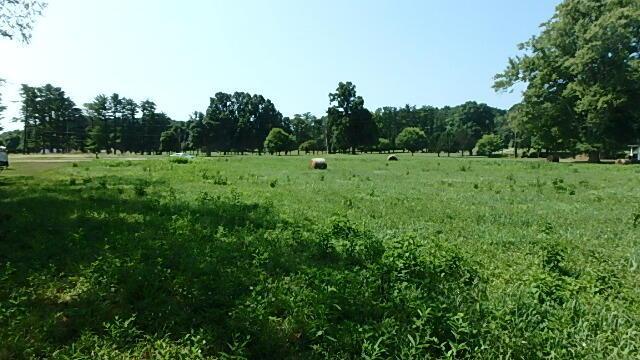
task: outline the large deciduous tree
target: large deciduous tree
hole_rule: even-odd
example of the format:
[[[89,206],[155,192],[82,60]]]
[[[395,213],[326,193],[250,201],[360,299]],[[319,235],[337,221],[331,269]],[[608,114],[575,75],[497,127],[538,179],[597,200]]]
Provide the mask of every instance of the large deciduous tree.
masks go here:
[[[503,140],[499,135],[495,134],[484,134],[478,141],[476,145],[478,154],[480,155],[491,156],[496,152],[503,149]]]
[[[395,140],[397,146],[403,149],[410,151],[412,155],[417,151],[424,149],[426,145],[427,138],[424,132],[420,128],[414,127],[409,127],[402,130]]]
[[[522,110],[534,137],[534,142],[550,150],[576,149],[588,152],[590,161],[598,162],[602,151],[614,151],[629,142],[637,142],[640,132],[640,2],[636,0],[566,0],[557,7],[555,15],[543,25],[541,34],[520,45],[525,54],[509,60],[509,65],[503,73],[497,75],[494,87],[499,90],[511,89],[518,82],[526,83],[526,89],[523,94]]]
[[[264,142],[264,146],[265,150],[271,154],[275,153],[279,153],[284,151],[286,153],[291,150],[295,145],[294,138],[286,132],[280,128],[273,128],[268,135]]]
[[[270,130],[276,127],[289,127],[284,124],[282,115],[271,101],[260,95],[253,95],[243,92],[236,92],[232,94],[220,92],[210,99],[210,103],[205,115],[201,122],[193,127],[199,131],[198,137],[206,143],[208,154],[213,149],[226,153],[234,150],[240,152],[257,150],[261,151],[264,141]]]
[[[377,144],[378,136],[377,126],[373,119],[371,112],[364,107],[364,99],[357,95],[355,85],[350,82],[340,82],[335,93],[330,93],[329,96],[331,106],[327,109],[328,121],[328,130],[330,134],[330,142],[333,149],[340,149],[345,150],[350,149],[352,154],[355,154],[357,148],[363,146],[371,146]]]
[[[503,112],[482,103],[481,104],[471,101],[456,107],[448,121],[449,125],[453,130],[457,150],[460,150],[464,156],[464,151],[468,151],[471,155],[473,149],[477,141],[485,134],[492,132],[495,127],[495,120],[496,116]]]

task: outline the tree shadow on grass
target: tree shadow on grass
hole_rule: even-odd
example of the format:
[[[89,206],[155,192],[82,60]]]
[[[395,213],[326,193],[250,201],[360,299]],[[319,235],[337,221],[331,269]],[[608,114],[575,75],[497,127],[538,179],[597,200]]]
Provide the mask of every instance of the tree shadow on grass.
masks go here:
[[[483,292],[476,270],[452,248],[404,238],[384,246],[382,239],[338,216],[327,227],[310,228],[281,219],[270,206],[246,202],[234,190],[222,195],[200,194],[194,202],[180,201],[166,183],[137,178],[130,179],[108,176],[63,183],[26,181],[0,187],[0,357],[47,357],[57,350],[91,354],[101,346],[119,350],[166,338],[176,342],[193,332],[207,340],[203,353],[214,355],[229,349],[228,343],[243,342],[249,358],[310,358],[316,349],[345,358],[358,358],[369,329],[384,337],[383,323],[393,327],[387,354],[402,354],[418,308],[430,307],[438,311],[429,315],[423,336],[435,339],[424,351],[423,358],[443,356],[449,348],[435,346],[457,340],[456,319],[461,312],[476,320],[476,305]],[[82,343],[92,333],[98,341]]]
[[[44,186],[19,186],[19,182],[12,180],[10,185],[0,188],[0,307],[11,303],[14,311],[10,317],[0,316],[0,335],[0,353],[19,354],[28,341],[15,336],[22,332],[35,344],[48,344],[49,349],[41,349],[44,353],[69,344],[88,331],[99,334],[105,330],[103,324],[117,318],[127,319],[135,315],[138,329],[147,334],[184,334],[195,328],[206,328],[210,338],[221,339],[228,338],[227,318],[230,310],[247,294],[261,276],[254,264],[256,247],[265,231],[289,225],[266,206],[242,201],[238,195],[220,196],[201,195],[196,204],[179,201],[170,197],[151,196],[144,191],[109,187],[92,182],[84,185],[52,184]]]

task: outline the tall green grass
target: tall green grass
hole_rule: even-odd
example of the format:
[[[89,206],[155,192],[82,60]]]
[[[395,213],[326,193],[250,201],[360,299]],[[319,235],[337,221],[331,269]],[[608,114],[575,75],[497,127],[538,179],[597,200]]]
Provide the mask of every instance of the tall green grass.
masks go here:
[[[639,232],[638,168],[525,161],[400,156],[400,162],[387,163],[384,156],[328,156],[328,171],[309,171],[304,157],[226,157],[197,159],[178,165],[166,159],[141,161],[100,160],[48,170],[29,177],[0,177],[0,358],[262,358],[266,359],[509,358],[634,358],[640,356]]]

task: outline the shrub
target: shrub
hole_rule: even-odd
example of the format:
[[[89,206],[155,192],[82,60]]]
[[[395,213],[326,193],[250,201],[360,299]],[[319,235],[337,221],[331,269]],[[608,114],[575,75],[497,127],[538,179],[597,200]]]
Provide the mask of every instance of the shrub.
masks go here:
[[[147,184],[142,183],[138,183],[134,185],[134,193],[139,197],[144,197],[147,193]]]
[[[492,156],[494,152],[500,151],[503,147],[503,142],[500,136],[495,134],[486,134],[481,137],[476,144],[477,151],[478,155]]]
[[[283,151],[287,152],[291,150],[294,146],[294,142],[292,136],[280,128],[273,128],[268,135],[264,142],[264,148],[271,154],[275,153],[279,153]]]
[[[171,163],[180,164],[186,164],[190,163],[190,160],[186,158],[178,157],[174,157],[169,160]]]
[[[299,149],[299,150],[304,152],[307,154],[310,152],[319,150],[319,146],[315,140],[308,140],[300,144]]]
[[[392,150],[391,142],[387,139],[383,138],[379,138],[378,141],[378,143],[376,147],[378,151],[382,152],[383,151],[387,151]]]
[[[204,170],[201,175],[203,180],[205,180],[211,182],[215,185],[219,185],[224,186],[229,185],[229,181],[228,181],[227,177],[223,176],[220,171],[216,172],[217,173],[213,175],[209,175],[207,170]]]
[[[339,216],[335,216],[330,219],[329,227],[324,234],[321,243],[325,249],[333,249],[345,259],[348,263],[363,265],[370,265],[379,261],[384,253],[384,247],[380,239],[367,231],[355,226],[346,218]]]
[[[125,161],[112,161],[108,162],[106,166],[111,167],[129,167],[133,165],[133,163],[131,160],[127,160]]]
[[[229,185],[228,179],[220,174],[216,174],[218,175],[213,176],[211,180],[212,181],[214,185],[218,185],[223,186]]]
[[[413,153],[426,147],[426,136],[424,132],[420,129],[416,127],[409,127],[404,129],[400,133],[396,138],[396,144],[400,147],[409,151],[413,154]]]

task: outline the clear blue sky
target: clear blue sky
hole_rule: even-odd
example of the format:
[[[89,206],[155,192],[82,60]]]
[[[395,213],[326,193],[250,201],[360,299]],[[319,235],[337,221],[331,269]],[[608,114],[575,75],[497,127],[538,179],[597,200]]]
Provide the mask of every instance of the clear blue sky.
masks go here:
[[[262,94],[272,100],[284,115],[307,112],[322,116],[328,105],[328,93],[336,88],[338,81],[353,81],[369,109],[408,104],[443,106],[474,100],[505,109],[519,100],[520,94],[495,94],[491,88],[493,75],[504,68],[508,57],[517,54],[516,44],[539,32],[538,26],[552,15],[559,0],[468,0],[446,1],[424,0],[225,0],[158,1],[144,0],[50,0],[49,6],[37,25],[30,46],[0,39],[0,77],[9,80],[2,92],[4,103],[20,100],[17,91],[19,84],[41,85],[48,82],[62,87],[79,106],[100,93],[117,93],[139,101],[148,98],[156,102],[160,110],[177,120],[185,120],[193,110],[205,110],[210,96],[219,91],[244,91]],[[2,123],[6,128],[17,128],[9,119],[18,114],[18,103],[11,103]]]

